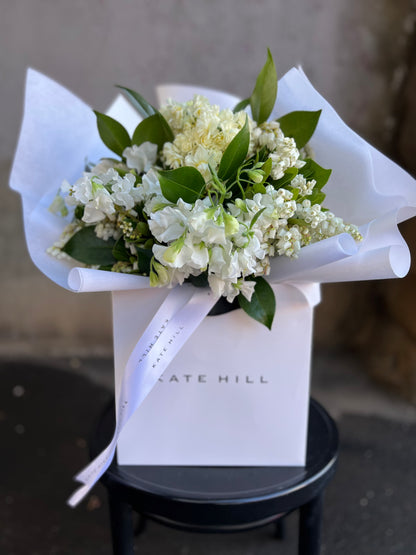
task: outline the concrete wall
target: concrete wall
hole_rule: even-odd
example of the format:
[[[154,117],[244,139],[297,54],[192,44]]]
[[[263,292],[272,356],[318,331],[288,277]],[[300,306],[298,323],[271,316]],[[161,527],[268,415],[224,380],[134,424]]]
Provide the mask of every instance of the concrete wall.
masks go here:
[[[19,199],[7,187],[9,167],[17,139],[21,116],[26,67],[32,66],[59,81],[97,109],[104,111],[114,96],[113,83],[121,83],[141,91],[143,95],[152,100],[154,84],[172,81],[222,88],[236,94],[249,93],[257,73],[264,61],[267,45],[272,50],[280,76],[293,65],[301,64],[313,83],[352,127],[385,152],[391,153],[398,130],[401,92],[408,73],[409,40],[413,32],[416,8],[412,0],[348,0],[259,0],[252,2],[233,0],[117,0],[17,0],[10,2],[3,0],[0,21],[0,173],[2,184],[0,211],[0,242],[2,257],[0,297],[0,355],[111,353],[110,294],[77,295],[65,292],[43,277],[31,264],[24,246]],[[328,296],[317,313],[317,341],[322,345],[342,344],[345,316],[358,290],[356,285],[338,285],[327,288]],[[364,301],[371,298],[360,288]]]

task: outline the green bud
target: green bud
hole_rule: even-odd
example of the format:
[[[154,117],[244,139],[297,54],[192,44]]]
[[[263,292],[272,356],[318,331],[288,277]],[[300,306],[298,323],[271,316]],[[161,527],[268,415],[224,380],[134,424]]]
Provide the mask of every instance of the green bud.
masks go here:
[[[239,223],[237,219],[233,216],[224,211],[223,217],[225,229],[225,233],[227,237],[234,234],[238,232],[239,228]]]
[[[157,261],[153,260],[149,276],[150,280],[150,285],[153,287],[160,286],[164,286],[168,284],[170,280],[168,271],[164,266]]]
[[[216,206],[212,206],[214,207],[207,208],[205,211],[206,214],[208,219],[213,219],[217,208]]]
[[[55,214],[59,214],[63,217],[67,216],[68,214],[68,209],[63,198],[59,195],[57,195],[49,207],[49,211]]]
[[[169,273],[165,266],[164,266],[158,262],[155,261],[153,265],[155,270],[157,273],[159,280],[159,282],[160,286],[164,286],[168,284],[170,280]]]
[[[246,212],[247,214],[248,210],[246,204],[242,199],[238,198],[235,200],[235,204],[242,212]]]
[[[104,186],[98,180],[98,178],[94,177],[91,179],[92,191],[93,195],[95,195],[100,189],[104,189]]]
[[[152,213],[156,212],[163,209],[164,208],[168,206],[172,206],[172,203],[168,203],[162,202],[160,203],[156,203],[152,208]]]
[[[163,259],[168,263],[173,264],[181,250],[184,244],[184,240],[183,238],[179,238],[170,245],[166,250],[163,255]]]
[[[261,183],[263,180],[264,176],[264,172],[261,170],[248,170],[247,173],[250,179],[255,183]]]
[[[149,275],[149,279],[150,285],[151,287],[155,287],[159,286],[159,279],[157,274],[151,268]]]

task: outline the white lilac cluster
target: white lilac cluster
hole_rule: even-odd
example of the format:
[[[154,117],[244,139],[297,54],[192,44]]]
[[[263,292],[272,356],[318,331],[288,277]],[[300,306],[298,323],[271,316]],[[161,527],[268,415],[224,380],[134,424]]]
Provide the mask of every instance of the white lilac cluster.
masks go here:
[[[62,187],[63,198],[68,206],[83,207],[77,222],[66,229],[65,240],[84,226],[93,226],[97,237],[104,240],[123,238],[125,247],[133,258],[131,262],[117,262],[112,269],[116,271],[138,271],[136,246],[152,252],[149,274],[151,285],[174,286],[190,277],[206,273],[210,287],[218,295],[225,296],[230,302],[240,293],[250,301],[256,283],[252,277],[268,275],[270,267],[270,257],[281,256],[297,257],[301,248],[309,243],[346,231],[359,241],[359,231],[306,197],[313,194],[316,181],[297,173],[284,188],[263,182],[262,163],[257,164],[255,171],[247,171],[245,185],[247,194],[212,196],[208,191],[226,148],[247,121],[245,112],[234,113],[211,105],[201,95],[184,104],[168,103],[161,111],[173,132],[174,141],[165,143],[159,153],[157,145],[148,142],[124,148],[122,162],[104,160],[71,185],[65,181]],[[305,163],[301,158],[294,139],[284,136],[278,122],[257,124],[249,118],[250,143],[246,160],[265,147],[271,161],[269,175],[274,180],[280,179],[288,168],[302,168]],[[180,199],[171,203],[163,196],[158,176],[159,164],[166,170],[192,165],[202,174],[207,184],[207,191],[192,204]],[[49,250],[57,256],[63,244],[62,239]]]
[[[264,122],[258,126],[254,123],[251,134],[255,152],[265,146],[270,153],[269,156],[272,161],[271,177],[276,180],[282,178],[286,169],[292,167],[299,168],[303,166],[304,162],[299,159],[300,153],[293,138],[285,136],[281,130],[278,121]]]

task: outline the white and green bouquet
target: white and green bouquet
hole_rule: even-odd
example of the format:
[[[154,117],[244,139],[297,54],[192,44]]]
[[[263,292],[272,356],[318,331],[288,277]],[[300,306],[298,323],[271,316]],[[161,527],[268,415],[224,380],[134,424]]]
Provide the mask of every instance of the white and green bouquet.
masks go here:
[[[121,124],[110,116],[95,111],[101,140],[118,158],[103,158],[96,164],[89,164],[82,176],[72,184],[65,181],[50,209],[67,216],[70,209],[73,218],[61,237],[48,251],[57,257],[68,256],[88,266],[104,270],[149,276],[151,286],[172,286],[188,281],[197,286],[209,285],[216,296],[225,296],[228,302],[236,301],[245,312],[270,328],[275,310],[274,293],[265,278],[270,272],[270,258],[278,256],[297,258],[303,246],[346,232],[359,242],[361,236],[356,226],[347,223],[323,206],[325,195],[323,190],[332,172],[320,166],[308,144],[318,123],[321,111],[294,111],[272,121],[268,119],[275,105],[277,90],[277,75],[272,57],[269,51],[267,60],[258,77],[252,95],[231,110],[212,105],[204,96],[196,95],[185,103],[170,101],[157,110],[135,91],[121,87],[128,99],[143,117],[131,136]],[[248,105],[250,114],[243,111]]]
[[[121,88],[128,101],[120,94],[106,114],[96,112],[62,86],[34,70],[28,70],[23,123],[9,184],[22,196],[26,240],[31,259],[44,274],[61,287],[77,292],[112,291],[113,305],[116,419],[116,431],[108,447],[75,478],[82,484],[68,502],[73,506],[80,502],[109,466],[116,450],[119,464],[254,466],[300,466],[305,463],[308,412],[313,309],[319,301],[319,283],[404,277],[410,266],[409,250],[396,225],[416,214],[416,186],[410,176],[357,135],[342,120],[297,67],[290,70],[279,80],[278,101],[276,72],[270,51],[250,97],[244,101],[223,92],[181,85],[159,86],[160,110],[131,89]]]

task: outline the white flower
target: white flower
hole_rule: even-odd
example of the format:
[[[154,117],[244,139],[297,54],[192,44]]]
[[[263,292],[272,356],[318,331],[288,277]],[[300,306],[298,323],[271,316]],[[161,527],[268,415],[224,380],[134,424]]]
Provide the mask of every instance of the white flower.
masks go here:
[[[110,216],[114,214],[116,210],[114,204],[115,203],[128,209],[133,208],[135,201],[135,194],[134,189],[135,177],[131,174],[127,174],[123,179],[112,167],[104,173],[98,174],[87,172],[71,186],[67,181],[62,184],[61,191],[69,193],[66,199],[67,205],[84,205],[84,214],[82,218],[86,223],[95,223],[103,220],[106,216]]]
[[[305,199],[301,204],[299,203],[297,204],[296,215],[304,220],[306,224],[313,229],[323,222],[327,219],[327,215],[321,211],[321,206],[318,204],[311,205],[310,200]]]
[[[226,245],[227,241],[226,237],[225,228],[223,224],[218,224],[215,220],[208,219],[205,226],[202,234],[204,241],[207,245]]]
[[[106,240],[113,238],[117,239],[121,236],[121,232],[116,226],[115,222],[99,222],[95,227],[95,233],[97,237]]]
[[[72,187],[65,181],[61,190],[69,192],[67,204],[80,204],[85,206],[83,220],[87,223],[95,223],[101,221],[107,216],[111,216],[116,212],[115,205],[123,207],[127,210],[132,210],[134,206],[140,199],[140,194],[135,185],[136,178],[133,174],[127,173],[123,178],[113,167],[101,174],[99,173],[86,172]]]
[[[261,246],[259,239],[254,234],[250,239],[249,243],[245,248],[238,251],[238,258],[240,270],[243,276],[255,274],[261,269],[261,264],[259,267],[259,263],[265,256],[265,250]]]
[[[207,246],[212,245],[226,245],[226,236],[224,222],[219,219],[221,212],[220,207],[214,207],[210,206],[210,201],[207,196],[204,200],[197,200],[188,219],[189,229],[199,235],[200,239],[204,241]]]
[[[316,186],[316,181],[314,180],[307,181],[302,174],[299,174],[294,177],[290,183],[290,186],[298,188],[301,196],[307,196],[312,194],[315,184]]]
[[[158,211],[151,213],[150,218],[148,222],[149,228],[155,238],[159,241],[167,243],[176,239],[183,235],[187,225],[187,214],[182,211],[176,206],[168,206]]]
[[[196,244],[192,242],[192,238],[190,234],[185,242],[184,249],[186,249],[187,253],[188,260],[187,264],[192,268],[203,271],[207,267],[209,260],[209,252],[206,246],[201,242]]]
[[[298,253],[301,247],[302,236],[298,227],[294,226],[289,229],[285,230],[284,228],[280,229],[277,235],[276,251],[280,255],[285,255],[289,257],[297,258]]]
[[[218,150],[209,150],[203,146],[199,145],[194,152],[185,156],[183,165],[195,167],[203,176],[207,183],[211,178],[211,172],[209,168],[209,165],[214,168],[218,167],[222,156],[222,151]]]
[[[93,184],[99,181],[103,186],[110,185],[117,181],[120,177],[119,173],[112,167],[103,173],[96,173],[90,172],[86,175],[90,176],[91,180]]]
[[[100,162],[91,169],[91,173],[95,175],[102,174],[106,172],[110,169],[114,167],[115,162],[113,160],[105,159],[101,159]],[[118,162],[116,163],[120,166],[124,166],[125,165]]]
[[[225,253],[223,247],[216,246],[211,249],[210,253],[209,272],[212,274],[216,274],[221,275],[223,269],[226,265]]]
[[[236,282],[241,275],[241,271],[238,258],[238,252],[233,247],[232,243],[228,242],[225,248],[223,247],[213,247],[211,250],[210,261],[208,271],[209,274],[214,274],[223,279],[227,279]]]
[[[161,194],[160,184],[156,172],[152,169],[142,176],[142,184],[141,188],[143,192],[143,194],[149,197],[153,195]]]
[[[279,179],[284,176],[284,172],[287,168],[295,166],[300,154],[295,142],[293,138],[285,137],[276,144],[276,148],[271,152],[270,157],[272,160],[272,168],[271,175],[273,179]]]
[[[228,301],[228,302],[232,302],[236,296],[240,293],[250,302],[255,289],[256,281],[247,281],[243,279],[239,279],[236,283],[221,279],[214,275],[210,275],[208,279],[211,288],[216,295],[221,296],[226,296]]]
[[[251,154],[265,146],[269,150],[272,163],[271,175],[273,179],[279,179],[284,176],[284,172],[287,168],[296,166],[300,155],[299,151],[293,138],[286,137],[281,130],[279,122],[274,121],[262,123],[260,126],[252,126],[251,134],[252,142],[250,148]]]
[[[208,275],[208,281],[211,288],[214,293],[219,296],[226,296],[227,301],[231,303],[240,292],[237,284],[231,281],[222,279],[215,275]]]
[[[138,199],[144,203],[144,209],[146,214],[150,215],[153,210],[154,205],[167,202],[163,196],[161,192],[160,184],[156,172],[152,169],[142,176],[142,183],[137,185],[137,191]]]
[[[185,273],[186,277],[192,273],[194,275],[198,275],[207,266],[209,259],[208,249],[202,245],[187,244],[174,242],[173,244],[168,247],[161,245],[153,245],[153,253],[156,259],[162,264],[168,267],[178,269]]]
[[[135,183],[136,179],[134,175],[130,173],[128,173],[123,177],[116,173],[114,181],[111,187],[112,191],[112,198],[115,204],[126,208],[126,210],[131,210],[140,199],[141,195],[139,189],[135,187]]]
[[[209,286],[216,296],[223,296],[225,288],[225,281],[221,278],[219,277],[215,274],[210,274],[208,277]]]
[[[161,108],[161,111],[166,120],[173,131],[174,132],[179,131],[183,127],[184,105],[175,102],[171,99],[168,99],[167,103]]]
[[[176,169],[182,166],[184,161],[184,156],[176,145],[172,143],[165,143],[163,150],[163,156],[165,164],[171,168]]]
[[[239,289],[242,295],[250,302],[255,288],[256,283],[257,282],[248,280],[248,281],[244,280],[240,280],[238,284]]]
[[[138,146],[136,145],[125,148],[123,152],[123,157],[126,158],[127,167],[137,170],[138,173],[148,172],[155,163],[157,158],[158,146],[147,141]]]
[[[110,194],[103,186],[95,193],[94,198],[85,205],[84,213],[82,219],[85,223],[95,223],[103,220],[106,216],[110,216],[115,213],[115,209],[113,201]]]
[[[170,279],[170,283],[169,287],[173,287],[177,284],[182,285],[187,278],[191,275],[191,272],[185,272],[181,270],[178,269],[168,268],[168,271]]]
[[[93,186],[97,187],[102,185],[102,181],[97,178],[93,183],[91,180],[91,174],[85,173],[82,177],[78,179],[75,183],[69,190],[70,193],[77,202],[84,205],[94,198]],[[64,182],[65,189],[67,189],[67,182]]]

